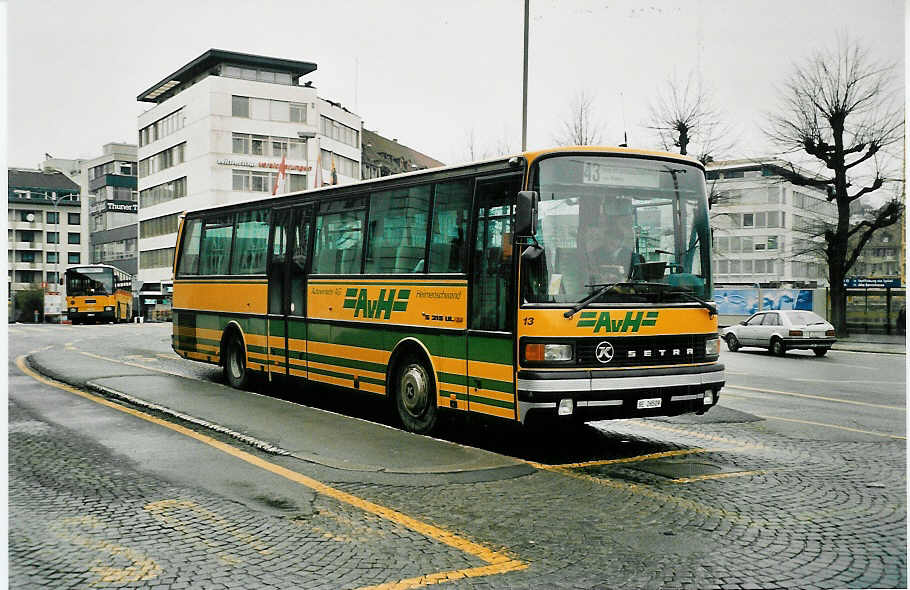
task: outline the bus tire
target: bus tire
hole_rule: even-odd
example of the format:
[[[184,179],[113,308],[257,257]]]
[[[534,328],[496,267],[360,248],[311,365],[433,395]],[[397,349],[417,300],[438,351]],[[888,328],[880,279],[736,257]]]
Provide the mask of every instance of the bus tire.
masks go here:
[[[232,330],[225,338],[223,350],[223,373],[225,381],[232,387],[239,389],[244,389],[249,383],[250,376],[247,368],[243,344],[241,338],[237,332]]]
[[[436,389],[432,371],[425,360],[413,353],[408,353],[397,363],[394,379],[395,402],[399,416],[406,430],[419,434],[426,434],[432,431],[437,423],[438,411],[436,400]]]

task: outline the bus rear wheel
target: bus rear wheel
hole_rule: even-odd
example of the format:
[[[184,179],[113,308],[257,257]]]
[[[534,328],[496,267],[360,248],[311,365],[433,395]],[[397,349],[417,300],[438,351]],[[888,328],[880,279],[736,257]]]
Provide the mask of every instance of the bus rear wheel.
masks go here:
[[[223,372],[225,380],[230,386],[239,389],[245,388],[249,382],[249,372],[246,367],[246,362],[243,344],[239,335],[235,332],[231,332],[228,336],[224,345]]]
[[[419,434],[425,434],[431,432],[436,425],[438,414],[436,399],[436,389],[432,374],[425,361],[415,355],[408,355],[398,364],[394,379],[395,388],[396,404],[400,419],[407,430]]]

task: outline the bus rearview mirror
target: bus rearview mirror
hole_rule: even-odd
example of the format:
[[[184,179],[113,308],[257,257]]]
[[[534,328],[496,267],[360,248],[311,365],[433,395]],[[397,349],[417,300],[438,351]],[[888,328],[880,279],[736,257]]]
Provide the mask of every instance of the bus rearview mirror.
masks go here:
[[[518,195],[515,222],[515,237],[520,238],[531,237],[536,234],[538,198],[539,198],[537,191],[520,191]]]

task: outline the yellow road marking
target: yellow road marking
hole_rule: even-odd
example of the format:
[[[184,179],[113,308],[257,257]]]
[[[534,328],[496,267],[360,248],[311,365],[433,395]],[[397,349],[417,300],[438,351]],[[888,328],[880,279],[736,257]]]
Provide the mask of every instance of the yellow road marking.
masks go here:
[[[763,389],[734,385],[726,385],[726,388],[734,389],[742,391],[749,391],[763,393],[768,393],[806,398],[856,405],[886,409],[890,409],[906,411],[906,408],[902,406],[895,406],[870,403],[815,395],[781,391],[777,390]]]
[[[847,427],[843,426],[797,419],[769,416],[757,416],[757,417],[768,420],[776,420],[830,428],[872,435],[881,437],[898,439],[902,440],[906,440],[905,436],[896,435]]]
[[[746,471],[722,473],[699,475],[701,476],[696,476],[677,478],[670,480],[671,483],[690,483],[699,481],[721,479],[764,474],[773,471],[779,471],[777,470],[754,470],[750,471]]]
[[[79,517],[69,517],[53,523],[49,527],[54,535],[75,545],[130,561],[133,565],[122,568],[107,567],[98,565],[91,567],[90,571],[99,577],[93,585],[104,583],[122,583],[142,581],[155,579],[161,572],[161,567],[152,559],[130,548],[102,539],[97,539],[78,532],[77,527],[95,530],[103,527],[106,523],[93,516],[81,516]]]
[[[487,566],[435,573],[382,585],[377,588],[415,588],[463,577],[473,577],[499,574],[526,569],[529,564],[461,537],[444,529],[425,523],[405,514],[368,501],[334,488],[292,470],[270,462],[193,430],[118,404],[40,375],[26,365],[24,355],[16,359],[17,366],[24,373],[45,384],[74,394],[99,404],[164,427],[208,445],[250,464],[304,486],[324,495],[353,506],[424,535],[485,561]]]
[[[700,448],[695,449],[668,451],[617,459],[595,460],[584,462],[553,465],[542,464],[534,462],[527,462],[531,465],[539,469],[546,469],[551,470],[557,468],[565,468],[565,469],[626,463],[637,462],[661,458],[679,456],[690,454],[708,452],[706,449]]]

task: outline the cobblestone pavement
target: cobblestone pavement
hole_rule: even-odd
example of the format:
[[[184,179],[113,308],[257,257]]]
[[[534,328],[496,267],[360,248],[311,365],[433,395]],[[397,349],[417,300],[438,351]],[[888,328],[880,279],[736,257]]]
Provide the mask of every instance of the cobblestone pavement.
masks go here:
[[[310,509],[283,517],[267,515],[201,491],[174,486],[146,474],[91,441],[37,419],[13,402],[9,404],[10,587],[15,588],[303,588],[336,588],[366,586],[441,571],[462,570],[486,565],[485,561],[355,507],[317,494]]]
[[[687,426],[651,420],[598,424],[616,434],[616,442],[653,450],[659,455],[650,461],[599,463],[548,469],[518,480],[403,491],[390,486],[350,485],[348,491],[403,511],[419,510],[432,520],[476,538],[495,538],[531,564],[528,570],[500,578],[456,582],[457,587],[535,587],[540,584],[569,587],[682,588],[906,588],[906,520],[905,443],[822,443],[768,436],[759,423]],[[668,478],[660,473],[698,472],[700,467],[722,468],[720,473]],[[660,440],[672,437],[675,446]]]

